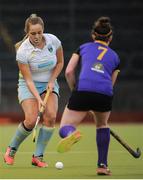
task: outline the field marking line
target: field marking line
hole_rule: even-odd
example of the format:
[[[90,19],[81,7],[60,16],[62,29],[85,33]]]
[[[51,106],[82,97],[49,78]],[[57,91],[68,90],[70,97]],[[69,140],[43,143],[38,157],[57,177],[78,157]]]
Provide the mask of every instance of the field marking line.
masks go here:
[[[86,154],[93,153],[94,154],[98,152],[96,151],[71,151],[73,152],[68,152],[68,154]],[[33,154],[33,152],[31,151],[32,152],[28,151],[18,151],[17,154]],[[120,153],[123,154],[127,152],[116,150],[110,150],[110,152],[116,153]],[[47,151],[49,152],[45,152],[45,154],[61,154],[55,151]],[[6,152],[1,152],[3,154]]]

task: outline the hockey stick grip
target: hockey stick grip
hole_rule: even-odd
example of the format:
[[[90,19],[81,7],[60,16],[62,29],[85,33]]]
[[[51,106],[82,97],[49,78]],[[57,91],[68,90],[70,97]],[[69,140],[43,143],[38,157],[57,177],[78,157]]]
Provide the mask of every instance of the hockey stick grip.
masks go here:
[[[44,106],[41,106],[40,111],[38,113],[37,119],[35,125],[33,129],[33,138],[32,139],[34,143],[36,139],[36,136],[37,126],[39,122],[43,112],[44,112],[45,106],[47,102],[50,92],[50,90],[48,89],[44,98]]]
[[[44,98],[44,105],[46,105],[50,92],[50,90],[48,89]],[[38,114],[40,117],[41,115],[44,111],[45,107],[43,106],[42,105]]]

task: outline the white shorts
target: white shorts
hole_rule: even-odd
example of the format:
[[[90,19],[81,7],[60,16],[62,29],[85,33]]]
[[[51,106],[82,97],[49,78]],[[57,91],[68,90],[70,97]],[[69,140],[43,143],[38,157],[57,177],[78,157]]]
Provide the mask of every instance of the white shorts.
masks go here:
[[[31,98],[35,98],[31,92],[30,92],[29,88],[28,88],[26,83],[25,80],[21,79],[19,79],[18,88],[18,96],[19,102],[20,104],[23,100]],[[45,82],[34,82],[35,86],[37,89],[40,95],[47,89],[47,84],[49,83]],[[59,97],[59,86],[56,80],[55,83],[55,84],[53,92],[56,93]]]

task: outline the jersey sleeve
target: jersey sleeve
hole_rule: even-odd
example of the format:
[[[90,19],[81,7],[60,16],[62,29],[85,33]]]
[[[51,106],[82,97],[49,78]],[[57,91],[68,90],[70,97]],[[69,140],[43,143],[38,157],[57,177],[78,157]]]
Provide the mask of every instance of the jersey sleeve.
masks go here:
[[[116,58],[115,63],[116,61],[116,66],[115,70],[119,70],[120,72],[120,59],[118,55],[116,53]]]
[[[74,53],[79,55],[80,57],[80,48],[77,48],[74,52]]]
[[[26,56],[26,53],[23,49],[19,48],[16,54],[16,61],[17,61],[23,64],[28,64],[28,60]]]
[[[54,45],[56,47],[56,51],[61,45],[61,42],[55,35],[51,34],[48,35],[52,38],[52,41]]]

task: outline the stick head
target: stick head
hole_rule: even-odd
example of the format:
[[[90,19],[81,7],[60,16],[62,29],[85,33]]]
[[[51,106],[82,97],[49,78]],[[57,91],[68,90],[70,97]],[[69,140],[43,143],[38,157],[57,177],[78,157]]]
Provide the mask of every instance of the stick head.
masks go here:
[[[137,148],[136,153],[134,155],[135,158],[139,158],[141,156],[141,152],[140,148]]]

